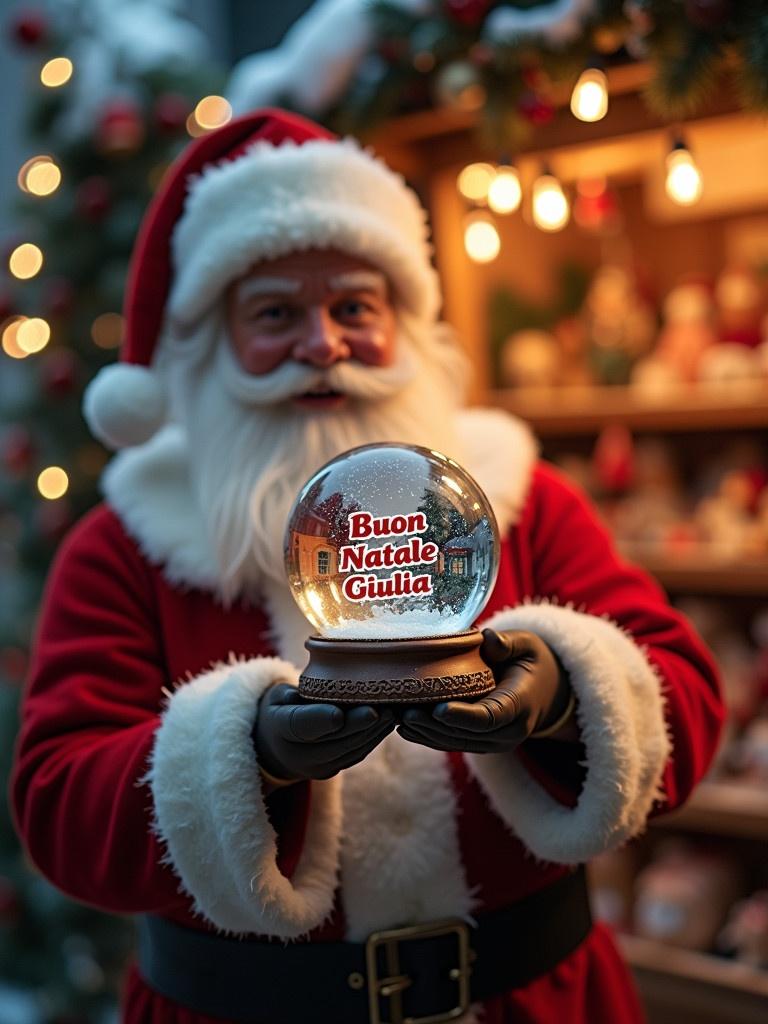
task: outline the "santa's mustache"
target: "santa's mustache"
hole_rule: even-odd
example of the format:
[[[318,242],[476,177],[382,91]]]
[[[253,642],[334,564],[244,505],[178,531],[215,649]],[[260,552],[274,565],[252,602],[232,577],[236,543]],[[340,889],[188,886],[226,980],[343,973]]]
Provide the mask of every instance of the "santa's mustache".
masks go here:
[[[261,375],[247,374],[237,363],[228,346],[220,346],[217,353],[223,380],[231,395],[245,405],[273,406],[313,391],[336,392],[354,398],[372,400],[388,398],[399,392],[414,379],[418,369],[416,354],[401,345],[395,362],[385,367],[370,366],[351,360],[337,363],[324,370],[291,360],[285,362],[269,373]]]

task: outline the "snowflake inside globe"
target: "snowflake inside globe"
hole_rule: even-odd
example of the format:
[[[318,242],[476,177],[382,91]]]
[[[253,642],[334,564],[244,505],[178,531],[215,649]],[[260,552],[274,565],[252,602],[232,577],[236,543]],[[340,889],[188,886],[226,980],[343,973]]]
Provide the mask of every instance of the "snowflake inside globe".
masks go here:
[[[303,487],[291,511],[285,537],[285,559],[290,588],[301,609],[323,637],[339,639],[404,639],[455,635],[471,628],[490,594],[498,570],[498,528],[487,498],[472,477],[456,462],[435,451],[406,445],[376,444],[350,450],[322,467]]]

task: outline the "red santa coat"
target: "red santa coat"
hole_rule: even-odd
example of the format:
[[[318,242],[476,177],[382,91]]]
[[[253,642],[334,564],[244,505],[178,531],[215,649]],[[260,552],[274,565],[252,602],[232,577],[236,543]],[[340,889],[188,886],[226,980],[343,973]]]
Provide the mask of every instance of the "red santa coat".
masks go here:
[[[299,784],[263,798],[251,738],[260,692],[277,679],[295,680],[307,626],[286,590],[268,594],[265,608],[244,600],[226,610],[215,596],[215,573],[187,485],[183,438],[171,427],[146,447],[117,457],[105,478],[107,502],[85,517],[62,545],[47,588],[17,754],[12,796],[18,827],[32,859],[52,882],[75,898],[116,913],[159,913],[190,927],[321,941],[364,938],[375,929],[499,908],[549,884],[569,868],[641,832],[649,814],[678,806],[706,770],[716,746],[723,713],[714,663],[698,638],[646,574],[621,561],[593,511],[573,486],[537,459],[526,428],[496,413],[466,420],[467,465],[486,490],[504,527],[501,571],[483,620],[490,626],[534,630],[558,653],[576,693],[582,745],[532,740],[512,755],[444,755],[391,735],[365,762],[328,781]],[[606,930],[598,925],[582,946],[548,975],[486,1004],[486,1021],[585,1024],[636,1022],[641,1017],[626,970]],[[131,1024],[198,1024],[207,1019],[152,992],[134,971],[128,979],[124,1019]]]

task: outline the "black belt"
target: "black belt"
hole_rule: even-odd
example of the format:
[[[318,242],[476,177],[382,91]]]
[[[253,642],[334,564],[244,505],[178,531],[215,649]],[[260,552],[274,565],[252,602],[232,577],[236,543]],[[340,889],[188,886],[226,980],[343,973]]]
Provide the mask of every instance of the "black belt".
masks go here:
[[[476,926],[457,919],[373,933],[365,943],[329,942],[283,944],[273,941],[231,938],[185,928],[158,916],[139,918],[138,970],[151,989],[196,1012],[239,1024],[302,1024],[321,1015],[337,1024],[392,1024],[453,1019],[473,1001],[482,1001],[510,989],[523,986],[552,969],[584,940],[592,927],[584,871],[583,867],[507,908],[478,915]]]

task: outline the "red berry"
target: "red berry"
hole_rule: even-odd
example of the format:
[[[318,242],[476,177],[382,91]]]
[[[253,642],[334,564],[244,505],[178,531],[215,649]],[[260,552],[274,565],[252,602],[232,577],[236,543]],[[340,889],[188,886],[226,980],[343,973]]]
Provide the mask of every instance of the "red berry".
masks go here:
[[[48,31],[48,23],[43,13],[35,10],[22,10],[11,19],[9,27],[11,36],[19,45],[30,48],[34,47],[44,41]]]

